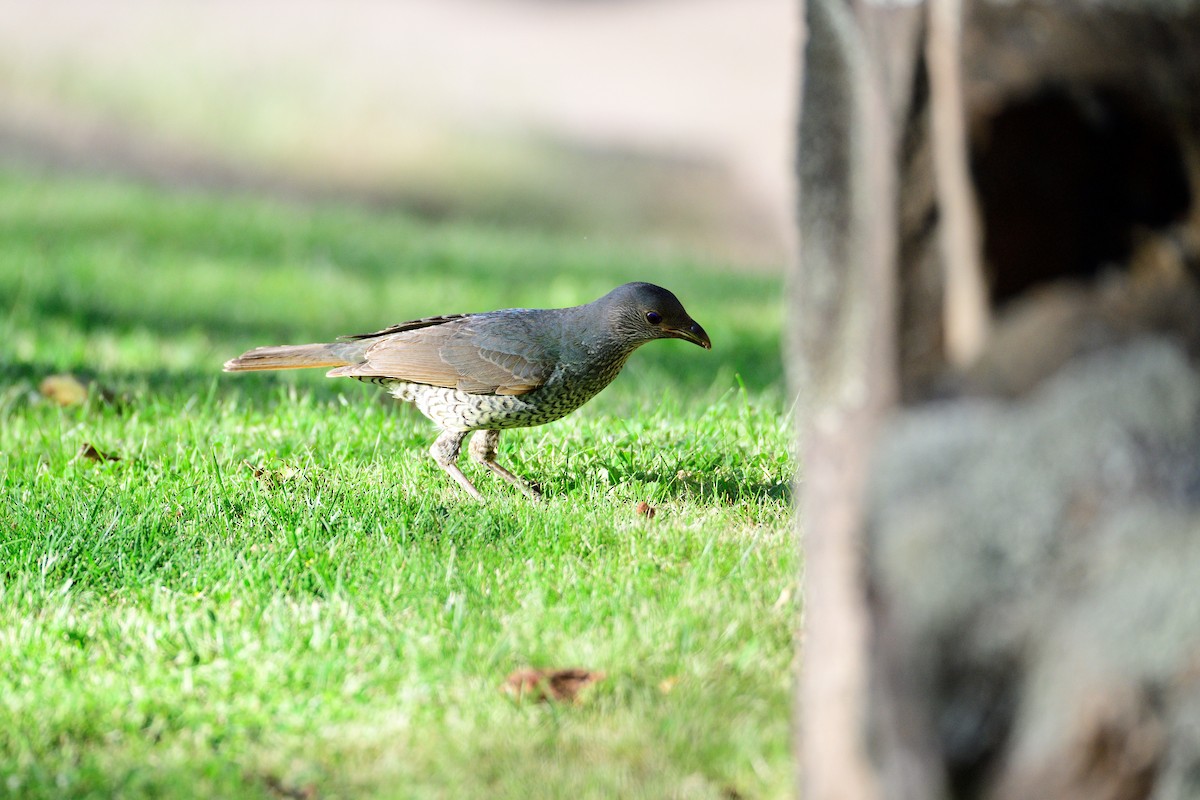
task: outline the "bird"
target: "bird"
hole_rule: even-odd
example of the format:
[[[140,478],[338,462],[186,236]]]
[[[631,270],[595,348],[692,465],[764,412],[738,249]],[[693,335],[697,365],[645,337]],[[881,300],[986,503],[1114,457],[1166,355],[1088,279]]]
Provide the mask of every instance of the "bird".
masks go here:
[[[383,386],[398,400],[411,402],[441,430],[428,452],[439,466],[473,499],[485,503],[485,498],[457,465],[463,444],[470,435],[469,456],[534,501],[541,497],[541,489],[514,474],[496,461],[500,431],[549,423],[578,409],[614,380],[636,348],[652,340],[678,338],[711,350],[709,334],[689,315],[673,292],[651,283],[635,282],[621,285],[593,302],[573,307],[547,309],[513,308],[486,312],[440,315],[398,323],[371,333],[344,336],[330,343],[257,347],[223,364],[226,372],[315,368],[327,368],[327,377],[346,377]]]

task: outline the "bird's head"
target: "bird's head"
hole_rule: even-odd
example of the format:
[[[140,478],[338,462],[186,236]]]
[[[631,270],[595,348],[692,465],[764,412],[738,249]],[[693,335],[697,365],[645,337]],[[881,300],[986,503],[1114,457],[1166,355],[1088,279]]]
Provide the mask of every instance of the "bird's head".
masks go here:
[[[676,338],[688,341],[707,349],[711,349],[710,337],[701,326],[693,320],[673,293],[661,287],[647,283],[629,283],[617,288],[596,302],[605,307],[610,323],[619,334],[638,344],[660,338]]]

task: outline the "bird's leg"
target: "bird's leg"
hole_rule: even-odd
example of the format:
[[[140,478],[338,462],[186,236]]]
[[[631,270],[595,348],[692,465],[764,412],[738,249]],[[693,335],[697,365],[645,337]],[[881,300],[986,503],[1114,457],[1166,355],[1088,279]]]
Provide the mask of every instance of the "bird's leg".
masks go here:
[[[497,463],[496,456],[499,434],[499,430],[478,430],[472,438],[469,447],[469,451],[472,459],[483,465],[510,484],[514,486],[533,501],[541,498],[540,490]]]
[[[484,497],[474,486],[459,468],[457,464],[462,444],[468,432],[446,430],[441,433],[430,448],[429,452],[439,466],[446,472],[472,497],[477,501],[484,502]]]

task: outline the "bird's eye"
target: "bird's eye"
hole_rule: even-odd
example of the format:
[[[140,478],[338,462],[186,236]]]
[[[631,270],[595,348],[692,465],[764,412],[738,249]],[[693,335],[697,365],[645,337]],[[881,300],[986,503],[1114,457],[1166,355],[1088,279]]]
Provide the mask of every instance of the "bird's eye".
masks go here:
[[[662,316],[658,312],[654,311],[650,311],[646,313],[646,319],[650,324],[655,325],[659,324],[662,320]]]

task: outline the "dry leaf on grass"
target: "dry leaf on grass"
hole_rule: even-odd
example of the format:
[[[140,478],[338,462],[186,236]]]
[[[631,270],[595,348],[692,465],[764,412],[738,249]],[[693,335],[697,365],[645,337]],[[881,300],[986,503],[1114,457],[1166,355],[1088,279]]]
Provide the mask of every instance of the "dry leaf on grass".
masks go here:
[[[563,702],[573,702],[586,686],[604,679],[606,673],[579,668],[557,669],[539,669],[526,667],[512,672],[501,686],[503,691],[519,700],[528,698],[537,702],[543,702],[551,700]]]
[[[291,785],[275,775],[267,774],[262,777],[262,781],[270,795],[290,800],[312,800],[318,796],[316,786],[310,783],[302,786]]]
[[[299,475],[299,471],[291,466],[284,465],[278,469],[271,469],[266,467],[254,465],[247,461],[242,462],[262,484],[270,488],[275,488],[290,481]]]
[[[96,461],[117,461],[121,460],[119,456],[112,454],[103,452],[99,450],[91,443],[85,442],[80,449],[79,456],[85,459]]]
[[[69,374],[58,374],[49,376],[42,380],[38,388],[40,394],[58,405],[65,407],[80,405],[86,402],[88,395],[88,390],[84,383],[74,376]]]
[[[656,513],[656,508],[644,501],[639,501],[636,506],[635,509],[638,514],[644,516],[648,519],[653,519]]]
[[[116,395],[113,391],[101,386],[93,381],[86,381],[72,374],[64,373],[49,376],[43,379],[38,386],[38,392],[48,400],[62,407],[80,406],[86,404],[90,397],[102,403],[120,409],[127,405],[127,399]]]

